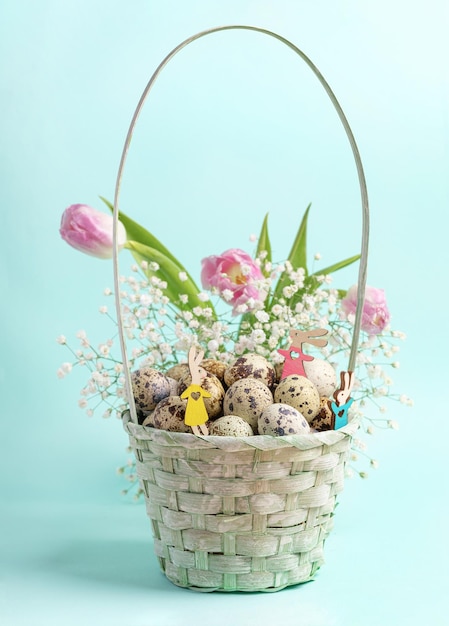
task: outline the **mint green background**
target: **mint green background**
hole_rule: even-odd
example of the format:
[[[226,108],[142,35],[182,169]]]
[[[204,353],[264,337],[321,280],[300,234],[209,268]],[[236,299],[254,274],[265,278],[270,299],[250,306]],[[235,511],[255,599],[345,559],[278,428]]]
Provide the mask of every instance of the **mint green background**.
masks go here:
[[[0,156],[1,414],[0,619],[5,626],[99,625],[262,624],[282,623],[315,626],[446,624],[447,486],[447,226],[449,146],[448,9],[444,0],[423,3],[335,1],[199,1],[3,0],[0,7]],[[113,470],[127,459],[127,441],[118,421],[86,418],[77,406],[82,371],[58,382],[55,371],[69,356],[54,340],[62,332],[70,339],[82,327],[99,343],[110,335],[96,309],[104,303],[103,288],[112,284],[111,264],[78,254],[58,238],[60,214],[67,205],[81,201],[99,207],[98,194],[112,198],[120,152],[133,110],[151,72],[170,49],[197,30],[228,23],[252,24],[275,30],[302,48],[320,68],[338,96],[356,135],[366,170],[372,214],[369,284],[385,288],[395,326],[409,335],[399,356],[401,368],[392,372],[398,390],[415,398],[413,410],[390,404],[389,416],[401,423],[400,431],[377,434],[368,449],[381,463],[367,481],[349,481],[337,513],[335,529],[327,544],[327,561],[316,582],[271,595],[198,595],[172,586],[158,571],[144,508],[120,497],[123,481]],[[248,247],[248,234],[258,230],[264,213],[270,211],[275,253],[282,257],[308,201],[312,201],[310,255],[319,250],[326,265],[355,252],[359,244],[358,189],[353,162],[343,131],[319,84],[299,59],[277,42],[256,33],[221,33],[196,43],[177,57],[164,72],[136,132],[124,181],[122,206],[174,249],[194,273],[200,258],[233,246]],[[356,282],[350,269],[338,278],[340,287]],[[197,234],[199,241],[192,249],[188,238]]]

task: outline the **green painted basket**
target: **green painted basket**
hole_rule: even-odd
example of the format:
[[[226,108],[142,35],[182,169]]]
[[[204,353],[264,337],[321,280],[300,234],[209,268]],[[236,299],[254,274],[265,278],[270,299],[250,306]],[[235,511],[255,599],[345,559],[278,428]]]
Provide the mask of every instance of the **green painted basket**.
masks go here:
[[[274,437],[263,435],[241,438],[209,436],[169,432],[139,425],[131,389],[130,375],[123,326],[119,284],[117,232],[121,179],[132,135],[138,116],[155,81],[166,64],[181,50],[198,39],[217,32],[238,29],[257,32],[273,37],[286,45],[302,58],[320,81],[338,113],[352,148],[359,179],[363,219],[361,253],[358,280],[358,300],[348,370],[354,371],[357,352],[366,279],[369,221],[368,199],[362,164],[354,137],[344,114],[330,87],[310,59],[292,43],[272,31],[250,26],[232,25],[203,31],[187,39],[171,51],[159,65],[145,88],[132,119],[122,154],[116,185],[114,207],[114,273],[117,315],[129,406],[123,417],[123,424],[135,455],[137,472],[146,502],[146,509],[152,525],[155,552],[161,568],[169,580],[179,586],[202,591],[274,591],[311,580],[323,562],[323,546],[332,527],[337,495],[343,490],[345,464],[358,423],[354,420],[342,429],[305,435]]]

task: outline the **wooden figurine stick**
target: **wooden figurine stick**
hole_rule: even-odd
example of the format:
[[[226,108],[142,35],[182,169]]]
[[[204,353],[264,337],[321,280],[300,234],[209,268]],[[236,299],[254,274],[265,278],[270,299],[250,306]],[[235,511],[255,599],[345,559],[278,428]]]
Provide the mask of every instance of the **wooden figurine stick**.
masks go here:
[[[348,422],[348,412],[353,400],[350,395],[355,379],[354,373],[350,371],[346,372],[341,371],[340,374],[340,388],[333,393],[334,401],[329,401],[329,405],[332,412],[332,428],[336,430],[345,426]]]
[[[191,427],[194,434],[200,435],[200,430],[203,435],[209,435],[206,423],[209,418],[204,402],[204,398],[211,397],[211,394],[204,389],[201,385],[202,380],[206,377],[207,373],[200,365],[204,355],[204,350],[196,354],[196,349],[193,345],[189,351],[188,360],[192,382],[180,396],[183,399],[187,398],[187,405],[185,415],[185,424]]]

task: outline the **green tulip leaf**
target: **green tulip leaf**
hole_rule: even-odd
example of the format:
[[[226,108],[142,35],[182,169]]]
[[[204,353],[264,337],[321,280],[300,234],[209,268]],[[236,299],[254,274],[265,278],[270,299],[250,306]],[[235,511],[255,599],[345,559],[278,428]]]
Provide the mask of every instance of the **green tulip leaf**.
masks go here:
[[[217,318],[211,301],[203,302],[198,296],[199,291],[193,280],[187,276],[187,280],[181,280],[179,274],[185,271],[171,259],[155,248],[143,244],[139,242],[128,240],[125,246],[128,249],[139,258],[147,261],[148,263],[155,262],[159,265],[159,269],[153,273],[167,283],[166,293],[170,299],[171,303],[181,309],[190,309],[196,306],[205,307],[209,307],[212,309],[214,318]],[[189,299],[187,304],[183,305],[179,300],[179,294],[187,294]]]
[[[305,212],[289,255],[288,260],[291,264],[294,270],[300,268],[304,268],[306,276],[308,275],[307,264],[307,222],[311,204],[309,204]],[[289,279],[287,271],[284,271],[279,278],[278,282],[274,291],[273,298],[278,298],[280,297],[285,286],[289,283]]]
[[[172,269],[175,265],[178,268],[177,273],[184,272],[189,280],[182,282],[183,288],[181,291],[174,289],[167,277],[162,275],[162,270],[155,272],[147,271],[147,275],[154,274],[166,281],[168,285],[166,291],[168,296],[173,303],[178,299],[180,293],[189,293],[185,290],[188,286],[191,292],[187,295],[198,294],[200,290],[187,270],[171,252],[151,233],[146,229],[123,213],[119,211],[119,218],[126,230],[128,239],[128,243],[138,243],[151,249],[154,255],[156,251],[166,259],[172,262]],[[144,254],[139,257],[139,252],[134,248],[128,245],[126,247],[130,249],[137,261],[149,260]],[[100,195],[100,198],[113,213],[114,208],[113,204]],[[153,261],[159,262],[153,257]],[[204,306],[204,302],[200,305]]]
[[[265,262],[271,262],[272,258],[271,244],[270,242],[268,230],[268,212],[265,216],[262,227],[259,237],[256,253],[257,258],[261,252],[266,252],[267,254],[265,258]]]
[[[312,275],[317,276],[329,275],[339,270],[352,264],[360,259],[360,254],[358,254],[341,261],[325,268],[319,271],[314,272]]]
[[[177,265],[180,267],[180,271],[187,271],[176,258],[153,234],[122,212],[119,212],[119,219],[123,224],[126,230],[127,234],[129,240],[141,243],[149,247],[157,250],[173,261]],[[113,204],[103,197],[101,195],[100,198],[108,207],[112,213],[114,209]]]
[[[306,276],[308,274],[307,267],[307,225],[308,217],[311,206],[311,204],[309,204],[305,212],[288,258],[294,269],[300,268],[304,268],[306,272]]]

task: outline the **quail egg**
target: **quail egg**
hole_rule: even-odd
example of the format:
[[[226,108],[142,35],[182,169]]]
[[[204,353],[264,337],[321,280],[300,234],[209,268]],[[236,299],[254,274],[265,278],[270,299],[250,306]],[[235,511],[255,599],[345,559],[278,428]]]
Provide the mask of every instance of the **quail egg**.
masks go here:
[[[201,362],[201,366],[208,372],[215,375],[220,381],[222,384],[224,381],[224,375],[227,365],[220,361],[212,359],[205,359]]]
[[[153,410],[161,400],[169,396],[170,392],[170,382],[164,374],[150,367],[143,367],[131,373],[131,379],[133,395],[136,403],[136,407],[142,411],[147,412]]]
[[[332,421],[333,415],[330,406],[330,400],[326,397],[320,397],[320,408],[317,414],[310,422],[311,428],[317,431],[323,431],[332,429]]]
[[[169,396],[158,403],[152,415],[153,426],[158,429],[167,430],[174,432],[182,432],[186,433],[191,431],[190,427],[184,423],[187,400],[182,399],[178,396]]]
[[[257,354],[246,354],[237,358],[232,364],[228,366],[224,374],[224,381],[229,387],[235,382],[240,379],[251,377],[261,381],[268,387],[272,387],[275,379],[275,372],[274,368],[265,357]]]
[[[165,375],[169,377],[179,381],[181,377],[190,372],[188,363],[179,363],[166,370]]]
[[[274,393],[274,399],[276,403],[281,403],[290,405],[297,409],[306,419],[309,423],[318,412],[320,408],[320,397],[318,391],[311,381],[304,377],[299,375],[294,374],[288,376],[281,380]]]
[[[250,377],[237,380],[230,386],[225,395],[223,406],[223,411],[225,415],[236,415],[242,418],[248,423],[256,433],[258,419],[260,415],[266,407],[273,403],[273,395],[265,383],[255,378]]]
[[[304,368],[306,376],[316,387],[320,396],[325,397],[323,396],[330,397],[335,390],[337,385],[336,378],[336,373],[332,365],[327,361],[315,357],[312,361],[304,361]]]
[[[274,403],[266,408],[262,413],[258,420],[258,430],[259,434],[276,436],[305,434],[310,432],[310,427],[307,421],[299,411],[293,407],[286,404]]]
[[[212,422],[209,432],[210,435],[224,436],[241,437],[251,436],[254,434],[250,424],[240,417],[235,415],[226,415]]]

